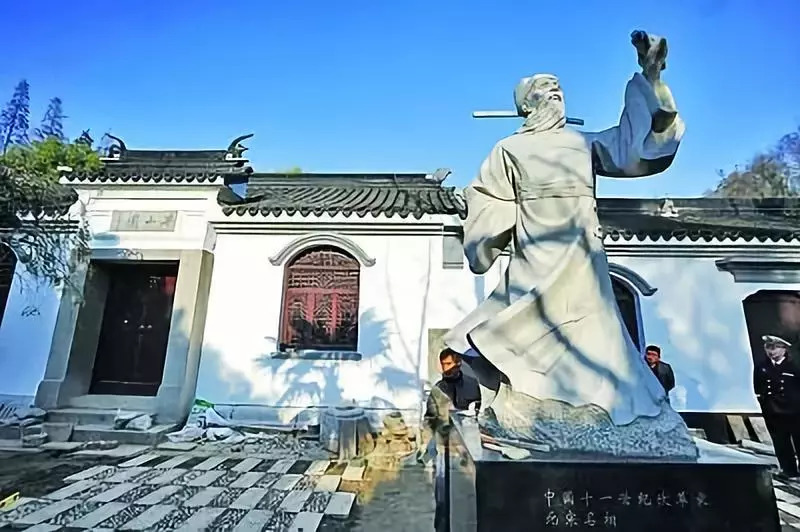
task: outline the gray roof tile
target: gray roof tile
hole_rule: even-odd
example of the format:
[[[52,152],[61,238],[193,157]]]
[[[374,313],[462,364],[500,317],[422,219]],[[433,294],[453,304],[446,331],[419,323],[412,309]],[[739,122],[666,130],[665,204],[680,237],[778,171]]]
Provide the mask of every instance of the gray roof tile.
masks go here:
[[[440,183],[421,174],[383,174],[361,175],[317,174],[285,175],[279,174],[254,174],[249,177],[247,198],[237,202],[225,203],[222,211],[227,215],[240,215],[251,214],[274,215],[299,213],[303,216],[329,214],[355,215],[360,217],[381,215],[419,218],[428,214],[445,214],[458,215],[464,212],[463,204],[457,196],[455,187],[442,187]]]
[[[253,174],[250,178],[247,197],[243,199],[230,198],[220,199],[225,215],[262,215],[299,214],[303,216],[339,213],[363,217],[369,214],[418,218],[427,214],[448,214],[466,218],[466,205],[454,187],[446,187],[422,174],[384,174],[362,175],[306,174],[293,175],[273,174]],[[794,198],[750,199],[690,198],[677,199],[599,198],[598,214],[605,233],[612,241],[653,240],[665,239],[697,241],[740,239],[747,241],[791,241],[800,239],[800,200]],[[665,209],[665,202],[671,203],[673,210]]]

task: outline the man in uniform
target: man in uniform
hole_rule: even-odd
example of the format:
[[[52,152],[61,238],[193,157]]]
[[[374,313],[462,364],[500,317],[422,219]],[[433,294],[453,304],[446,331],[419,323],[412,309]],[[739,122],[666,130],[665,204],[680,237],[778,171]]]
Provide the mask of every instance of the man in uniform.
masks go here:
[[[800,370],[789,355],[788,349],[792,345],[782,338],[766,334],[762,339],[766,356],[765,360],[755,366],[754,375],[754,392],[760,404],[765,423],[773,441],[774,448],[781,470],[781,477],[798,478],[798,455],[800,455]]]

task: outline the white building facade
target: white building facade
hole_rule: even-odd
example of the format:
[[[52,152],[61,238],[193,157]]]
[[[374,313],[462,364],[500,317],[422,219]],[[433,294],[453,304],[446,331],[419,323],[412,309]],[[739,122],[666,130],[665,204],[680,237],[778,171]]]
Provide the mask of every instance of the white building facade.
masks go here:
[[[473,276],[464,260],[459,238],[465,207],[456,189],[441,184],[447,173],[359,175],[304,174],[288,176],[252,173],[235,141],[227,151],[135,151],[119,145],[99,176],[68,176],[63,182],[77,191],[92,234],[92,262],[76,269],[76,282],[85,292],[80,299],[44,286],[32,291],[23,266],[8,258],[0,289],[7,291],[0,329],[0,396],[33,396],[41,408],[127,408],[155,413],[162,422],[181,422],[196,397],[208,400],[236,419],[289,423],[312,415],[322,407],[354,402],[377,414],[401,409],[412,424],[418,416],[424,393],[435,380],[441,334],[472,310],[497,285],[505,268],[505,257],[485,276]],[[752,372],[761,334],[777,334],[800,341],[800,222],[793,221],[800,210],[783,200],[739,201],[704,199],[599,199],[598,206],[617,297],[629,331],[638,345],[658,344],[677,375],[671,403],[685,413],[756,414],[760,411],[752,390]],[[230,188],[247,183],[246,198],[236,195]]]

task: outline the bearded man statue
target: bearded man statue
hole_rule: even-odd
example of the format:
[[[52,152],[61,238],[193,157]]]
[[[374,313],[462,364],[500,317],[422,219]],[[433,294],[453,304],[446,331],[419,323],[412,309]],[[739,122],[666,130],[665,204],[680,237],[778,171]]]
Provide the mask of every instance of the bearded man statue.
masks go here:
[[[510,245],[511,258],[505,275],[491,296],[446,335],[447,346],[463,355],[481,381],[484,407],[479,420],[484,430],[494,435],[548,444],[552,449],[644,457],[663,456],[695,458],[698,451],[681,417],[671,408],[664,391],[623,325],[612,287],[596,205],[595,177],[634,178],[657,174],[670,167],[685,129],[669,89],[661,79],[667,56],[667,40],[638,31],[631,36],[643,72],[634,74],[625,89],[624,108],[618,126],[596,133],[585,133],[566,128],[565,102],[557,77],[545,73],[522,79],[514,93],[517,110],[525,123],[513,134],[497,143],[481,166],[479,175],[464,193],[468,212],[464,227],[464,251],[472,273],[485,274]]]

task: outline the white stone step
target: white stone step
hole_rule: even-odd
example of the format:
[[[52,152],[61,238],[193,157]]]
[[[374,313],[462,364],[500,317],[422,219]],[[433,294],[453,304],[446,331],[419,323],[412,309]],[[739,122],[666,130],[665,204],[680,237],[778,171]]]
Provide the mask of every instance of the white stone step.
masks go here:
[[[75,426],[72,437],[72,441],[117,441],[121,443],[126,443],[144,445],[155,445],[166,434],[173,431],[176,426],[172,424],[161,424],[154,425],[149,429],[145,431],[140,431],[128,429],[120,430],[114,430],[112,427],[103,425],[79,425]]]

